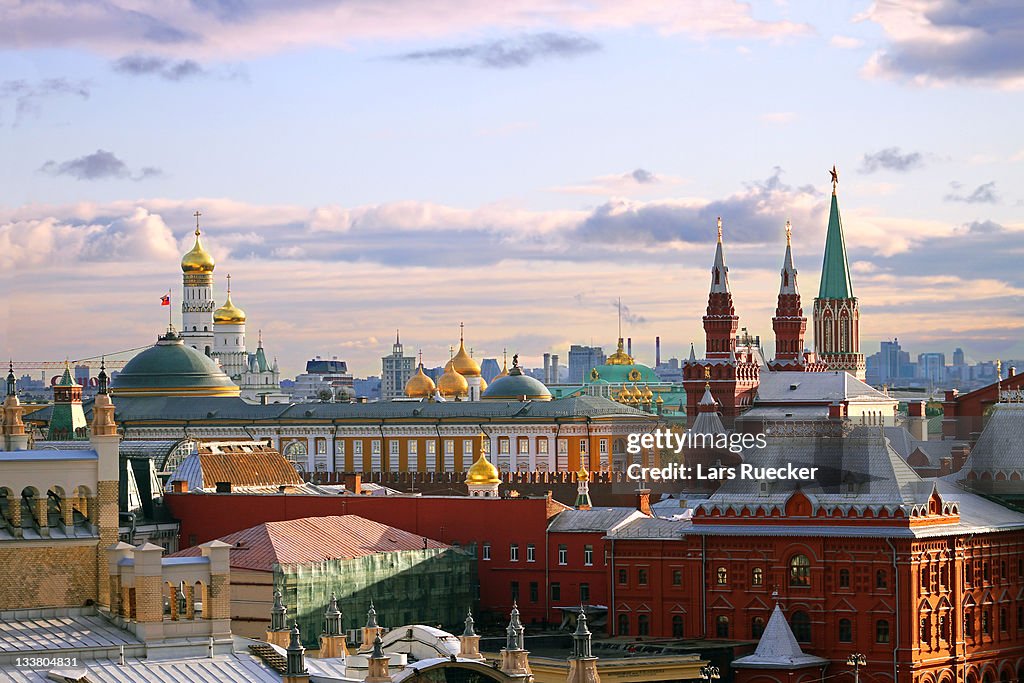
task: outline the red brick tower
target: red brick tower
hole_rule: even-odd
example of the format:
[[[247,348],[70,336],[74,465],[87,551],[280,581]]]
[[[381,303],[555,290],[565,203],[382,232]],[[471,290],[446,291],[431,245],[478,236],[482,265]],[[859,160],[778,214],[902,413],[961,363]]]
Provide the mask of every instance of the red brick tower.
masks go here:
[[[702,320],[706,335],[705,359],[697,360],[693,350],[683,369],[684,385],[687,396],[688,423],[692,424],[698,412],[698,403],[707,384],[721,411],[722,419],[726,426],[731,426],[733,419],[751,403],[759,380],[759,364],[754,350],[749,346],[737,346],[737,334],[739,319],[735,312],[728,280],[728,270],[724,258],[721,217],[718,221],[718,238],[706,313]]]

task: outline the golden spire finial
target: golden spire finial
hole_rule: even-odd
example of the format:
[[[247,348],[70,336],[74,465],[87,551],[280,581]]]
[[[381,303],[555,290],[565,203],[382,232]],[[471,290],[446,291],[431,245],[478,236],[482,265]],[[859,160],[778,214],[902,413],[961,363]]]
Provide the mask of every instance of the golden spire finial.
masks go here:
[[[710,368],[709,366],[704,368],[704,377],[706,381],[710,379],[711,375]]]
[[[717,219],[718,242],[722,243],[723,236],[722,225],[722,220],[720,216]]]
[[[423,364],[422,357],[422,349],[419,349],[418,352],[419,364],[422,369]]]
[[[791,246],[791,234],[792,232],[791,223],[788,219],[786,222],[786,234],[787,246]]]
[[[202,214],[198,210],[193,214],[196,219],[196,226],[195,235],[198,237],[200,234],[199,219]]]
[[[835,163],[830,171],[831,177],[831,181],[833,185],[833,194],[837,193],[836,192],[836,187],[839,181],[838,174]]]
[[[464,341],[464,323],[460,321],[460,346]]]
[[[450,355],[450,359],[451,361],[454,357],[454,347],[450,345],[449,349]]]
[[[231,288],[231,275],[229,274],[228,273],[226,277],[227,281],[227,294],[228,298],[230,298]]]

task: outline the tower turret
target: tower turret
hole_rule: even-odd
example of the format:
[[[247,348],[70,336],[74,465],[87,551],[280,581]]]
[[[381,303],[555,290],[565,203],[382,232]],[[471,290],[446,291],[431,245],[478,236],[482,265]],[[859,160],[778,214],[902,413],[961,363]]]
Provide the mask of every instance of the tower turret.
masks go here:
[[[706,335],[706,355],[707,359],[720,358],[727,358],[735,348],[735,337],[738,327],[739,318],[735,313],[728,277],[728,269],[724,259],[722,222],[719,216],[717,223],[718,237],[714,262],[711,272],[711,282],[706,313],[702,320]]]
[[[324,629],[320,639],[320,658],[335,658],[344,657],[348,655],[342,623],[343,615],[338,607],[336,594],[332,592],[330,601],[324,611]]]
[[[12,361],[9,366],[9,372],[6,379],[6,394],[3,406],[2,432],[3,438],[3,450],[9,451],[18,450],[27,450],[29,440],[23,420],[23,409],[17,396],[16,379],[14,374]]]
[[[780,275],[780,286],[776,311],[772,321],[776,340],[775,358],[769,366],[772,370],[800,370],[803,359],[804,337],[807,321],[803,315],[800,295],[797,280],[797,270],[793,262],[791,222],[786,221],[786,248]]]
[[[305,650],[301,643],[300,636],[300,631],[296,622],[290,632],[290,638],[288,646],[286,649],[286,668],[282,683],[301,683],[309,681],[309,674],[306,668],[304,656]]]
[[[861,380],[865,378],[865,360],[859,346],[859,303],[853,292],[842,225],[836,193],[838,174],[834,166],[831,170],[833,189],[818,297],[814,300],[814,339],[816,356],[831,370],[845,370]]]
[[[214,340],[213,315],[215,304],[213,296],[213,273],[215,266],[215,261],[202,245],[200,237],[201,233],[199,222],[200,212],[196,211],[194,215],[196,219],[195,240],[193,248],[183,256],[181,263],[183,275],[182,318],[181,335],[185,343],[209,356],[213,352]]]
[[[577,627],[573,635],[573,650],[572,655],[569,659],[569,672],[567,678],[567,683],[601,683],[597,668],[597,658],[592,655],[592,636],[587,625],[585,610],[581,607],[577,620]]]
[[[533,676],[528,659],[528,654],[524,646],[524,628],[520,620],[520,615],[515,601],[510,616],[510,621],[506,629],[506,646],[501,651],[501,659],[500,670],[508,676],[522,679],[529,682],[533,682]]]

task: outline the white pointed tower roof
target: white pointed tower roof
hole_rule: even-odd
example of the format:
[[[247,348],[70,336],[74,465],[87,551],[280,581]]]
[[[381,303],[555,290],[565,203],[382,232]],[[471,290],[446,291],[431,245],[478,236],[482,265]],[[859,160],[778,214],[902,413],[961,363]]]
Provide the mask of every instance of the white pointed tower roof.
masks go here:
[[[714,265],[712,270],[711,293],[729,293],[728,276],[728,268],[725,264],[724,258],[722,232],[722,222],[720,216],[717,221],[718,235]]]
[[[797,271],[793,262],[791,243],[791,224],[788,220],[786,223],[786,247],[783,265],[781,271],[780,287],[779,294],[799,294],[797,283]]]
[[[796,639],[779,605],[777,603],[754,653],[733,661],[731,666],[738,668],[796,669],[827,664],[829,660],[804,653]]]

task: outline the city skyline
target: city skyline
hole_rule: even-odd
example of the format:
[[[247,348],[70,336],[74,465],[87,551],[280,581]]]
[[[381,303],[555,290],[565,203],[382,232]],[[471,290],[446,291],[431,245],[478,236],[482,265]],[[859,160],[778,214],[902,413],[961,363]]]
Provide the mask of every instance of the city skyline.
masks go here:
[[[422,347],[427,367],[444,364],[461,322],[478,359],[516,353],[535,367],[545,351],[565,355],[571,343],[614,345],[617,297],[627,306],[623,329],[639,358],[653,365],[655,336],[662,336],[662,357],[683,357],[704,344],[701,327],[718,214],[723,217],[727,260],[740,323],[769,346],[786,222],[790,219],[806,314],[817,287],[830,188],[827,171],[835,162],[855,290],[861,302],[865,353],[894,336],[914,352],[962,348],[975,359],[1021,356],[1019,300],[1024,286],[1013,256],[1022,245],[1020,213],[1024,150],[1014,126],[1024,65],[1005,57],[1018,29],[997,11],[942,2],[837,4],[825,11],[811,3],[714,3],[701,11],[648,1],[624,8],[598,1],[587,14],[569,5],[519,0],[488,13],[463,2],[443,3],[428,13],[415,3],[293,4],[288,11],[246,2],[194,3],[171,12],[158,3],[61,5],[1,6],[0,140],[11,152],[0,188],[0,278],[5,292],[3,352],[19,361],[82,358],[150,344],[167,323],[158,298],[170,288],[173,309],[180,305],[180,257],[193,244],[193,211],[202,211],[203,241],[216,259],[215,294],[220,305],[230,272],[234,302],[247,311],[250,340],[261,328],[268,352],[279,357],[283,376],[293,376],[315,355],[344,358],[357,375],[377,374],[398,326],[409,354]]]

